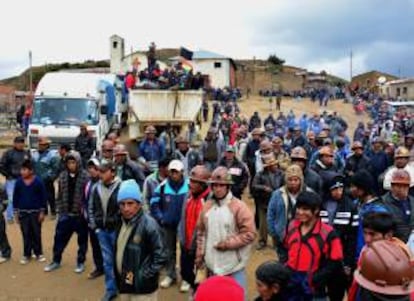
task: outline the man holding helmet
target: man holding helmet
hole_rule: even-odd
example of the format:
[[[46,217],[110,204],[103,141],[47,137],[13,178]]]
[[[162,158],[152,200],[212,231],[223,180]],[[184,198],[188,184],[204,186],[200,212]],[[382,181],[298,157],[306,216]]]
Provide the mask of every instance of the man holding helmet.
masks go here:
[[[181,276],[183,280],[180,289],[181,292],[187,292],[190,288],[195,289],[194,281],[195,281],[194,265],[196,246],[196,230],[197,222],[203,206],[210,193],[210,189],[207,183],[211,174],[209,170],[203,165],[197,165],[190,170],[189,183],[189,188],[190,192],[182,207],[181,219],[178,228],[178,235],[180,243],[181,256],[180,258]]]
[[[247,282],[245,268],[249,258],[251,246],[255,239],[256,233],[253,214],[245,203],[234,197],[231,191],[232,177],[227,168],[223,167],[218,167],[212,172],[210,182],[213,194],[211,198],[207,200],[203,207],[198,225],[197,236],[197,249],[195,262],[197,267],[201,267],[204,262],[211,275],[225,275],[234,278],[245,290],[247,296]]]

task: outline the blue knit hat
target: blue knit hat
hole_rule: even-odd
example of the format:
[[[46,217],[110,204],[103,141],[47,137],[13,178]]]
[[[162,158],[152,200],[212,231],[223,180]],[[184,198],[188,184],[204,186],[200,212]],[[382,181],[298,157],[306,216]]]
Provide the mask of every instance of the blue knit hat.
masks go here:
[[[136,182],[135,180],[131,179],[129,180],[123,181],[120,185],[120,186],[117,197],[117,202],[119,203],[127,199],[132,199],[140,203],[142,202],[142,198],[140,188]]]

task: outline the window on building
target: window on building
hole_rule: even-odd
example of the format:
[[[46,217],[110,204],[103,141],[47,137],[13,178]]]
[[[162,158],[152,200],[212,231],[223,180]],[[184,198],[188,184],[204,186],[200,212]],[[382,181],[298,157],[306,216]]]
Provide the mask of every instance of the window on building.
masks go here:
[[[369,86],[370,86],[371,82],[370,79],[367,79],[366,81],[366,85]]]
[[[116,49],[118,45],[118,43],[119,42],[115,41],[113,43],[113,48]]]
[[[214,62],[214,68],[221,68],[221,64],[222,66],[221,62]]]
[[[403,87],[403,92],[402,92],[405,96],[407,93],[407,87]]]
[[[402,89],[398,88],[396,90],[397,97],[400,96],[401,96],[401,90]]]

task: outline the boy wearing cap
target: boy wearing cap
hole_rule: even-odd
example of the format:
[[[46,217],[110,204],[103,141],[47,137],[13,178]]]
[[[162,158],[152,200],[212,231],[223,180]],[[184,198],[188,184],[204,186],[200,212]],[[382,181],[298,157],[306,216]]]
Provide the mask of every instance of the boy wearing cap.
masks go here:
[[[78,249],[77,264],[74,273],[82,273],[84,270],[84,263],[86,259],[86,253],[88,244],[88,232],[87,223],[83,214],[85,209],[84,204],[84,191],[88,178],[88,174],[82,167],[80,155],[76,151],[71,151],[66,158],[66,170],[61,173],[59,177],[58,189],[57,208],[59,216],[56,227],[53,250],[53,259],[51,263],[44,268],[44,272],[50,272],[60,268],[63,250],[64,251],[73,233],[76,232],[78,237]]]
[[[323,222],[333,227],[341,240],[344,253],[344,259],[343,266],[335,272],[335,277],[328,281],[328,293],[330,300],[334,301],[337,300],[342,301],[344,297],[345,293],[351,282],[352,277],[352,273],[355,267],[356,236],[359,224],[357,208],[352,199],[345,195],[344,190],[344,177],[338,174],[331,177],[327,184],[327,189],[329,190],[329,194],[322,204],[320,215],[322,222]]]
[[[322,223],[319,216],[321,205],[321,201],[320,196],[313,192],[305,191],[298,195],[296,205],[296,215],[294,220],[290,224],[284,242],[285,247],[288,251],[286,266],[292,270],[292,277],[290,282],[287,300],[327,300],[326,291],[327,282],[337,269],[341,267],[343,258],[343,254],[341,242],[339,238],[331,226]]]
[[[158,300],[158,283],[159,273],[167,260],[165,247],[163,243],[161,231],[156,221],[142,210],[142,198],[140,189],[136,182],[131,179],[121,183],[117,195],[117,201],[119,205],[121,216],[121,225],[116,232],[116,240],[114,257],[115,259],[115,276],[121,299],[125,301],[137,301],[141,300],[150,301],[154,301]]]
[[[189,190],[189,184],[188,180],[184,175],[184,166],[182,162],[178,160],[173,160],[169,163],[168,170],[168,178],[161,183],[156,189],[154,195],[151,199],[150,204],[151,214],[158,222],[162,228],[164,236],[164,240],[168,253],[168,258],[166,267],[167,275],[161,283],[161,288],[169,288],[176,280],[176,256],[177,234],[177,229],[181,216],[182,208],[184,201],[188,194]]]
[[[112,162],[107,162],[100,165],[100,179],[95,188],[92,194],[92,198],[89,219],[90,228],[94,230],[98,238],[102,253],[103,261],[103,267],[105,275],[105,286],[106,292],[101,301],[109,301],[115,298],[117,294],[117,287],[114,272],[114,251],[116,239],[116,230],[119,225],[120,221],[119,207],[117,201],[117,195],[121,181],[116,175],[116,165]]]
[[[30,154],[25,148],[25,142],[24,137],[20,136],[19,137],[15,137],[14,141],[13,148],[6,151],[3,155],[0,162],[0,173],[6,178],[6,182],[5,187],[7,195],[9,201],[7,206],[6,217],[8,222],[13,222],[13,194],[14,188],[16,181],[20,176],[20,171],[21,165],[25,159],[30,159]]]

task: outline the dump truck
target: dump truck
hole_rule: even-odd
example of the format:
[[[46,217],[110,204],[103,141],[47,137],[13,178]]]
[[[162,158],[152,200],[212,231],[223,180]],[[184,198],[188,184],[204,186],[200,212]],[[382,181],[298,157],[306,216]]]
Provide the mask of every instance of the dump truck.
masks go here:
[[[55,148],[61,143],[68,143],[73,146],[76,138],[80,131],[80,125],[86,123],[88,126],[88,130],[95,140],[97,149],[99,149],[106,134],[113,129],[121,127],[124,115],[126,120],[128,107],[126,95],[123,95],[123,81],[113,74],[58,72],[52,72],[44,75],[40,81],[35,91],[32,114],[29,123],[27,134],[28,145],[32,148],[36,148],[38,136],[46,136],[51,142],[51,147]]]
[[[153,125],[160,130],[169,123],[182,134],[188,129],[190,122],[201,123],[200,115],[203,97],[203,92],[200,90],[157,90],[131,89],[129,92],[129,105],[127,127],[129,139],[138,141],[143,139],[145,127],[149,125]]]

